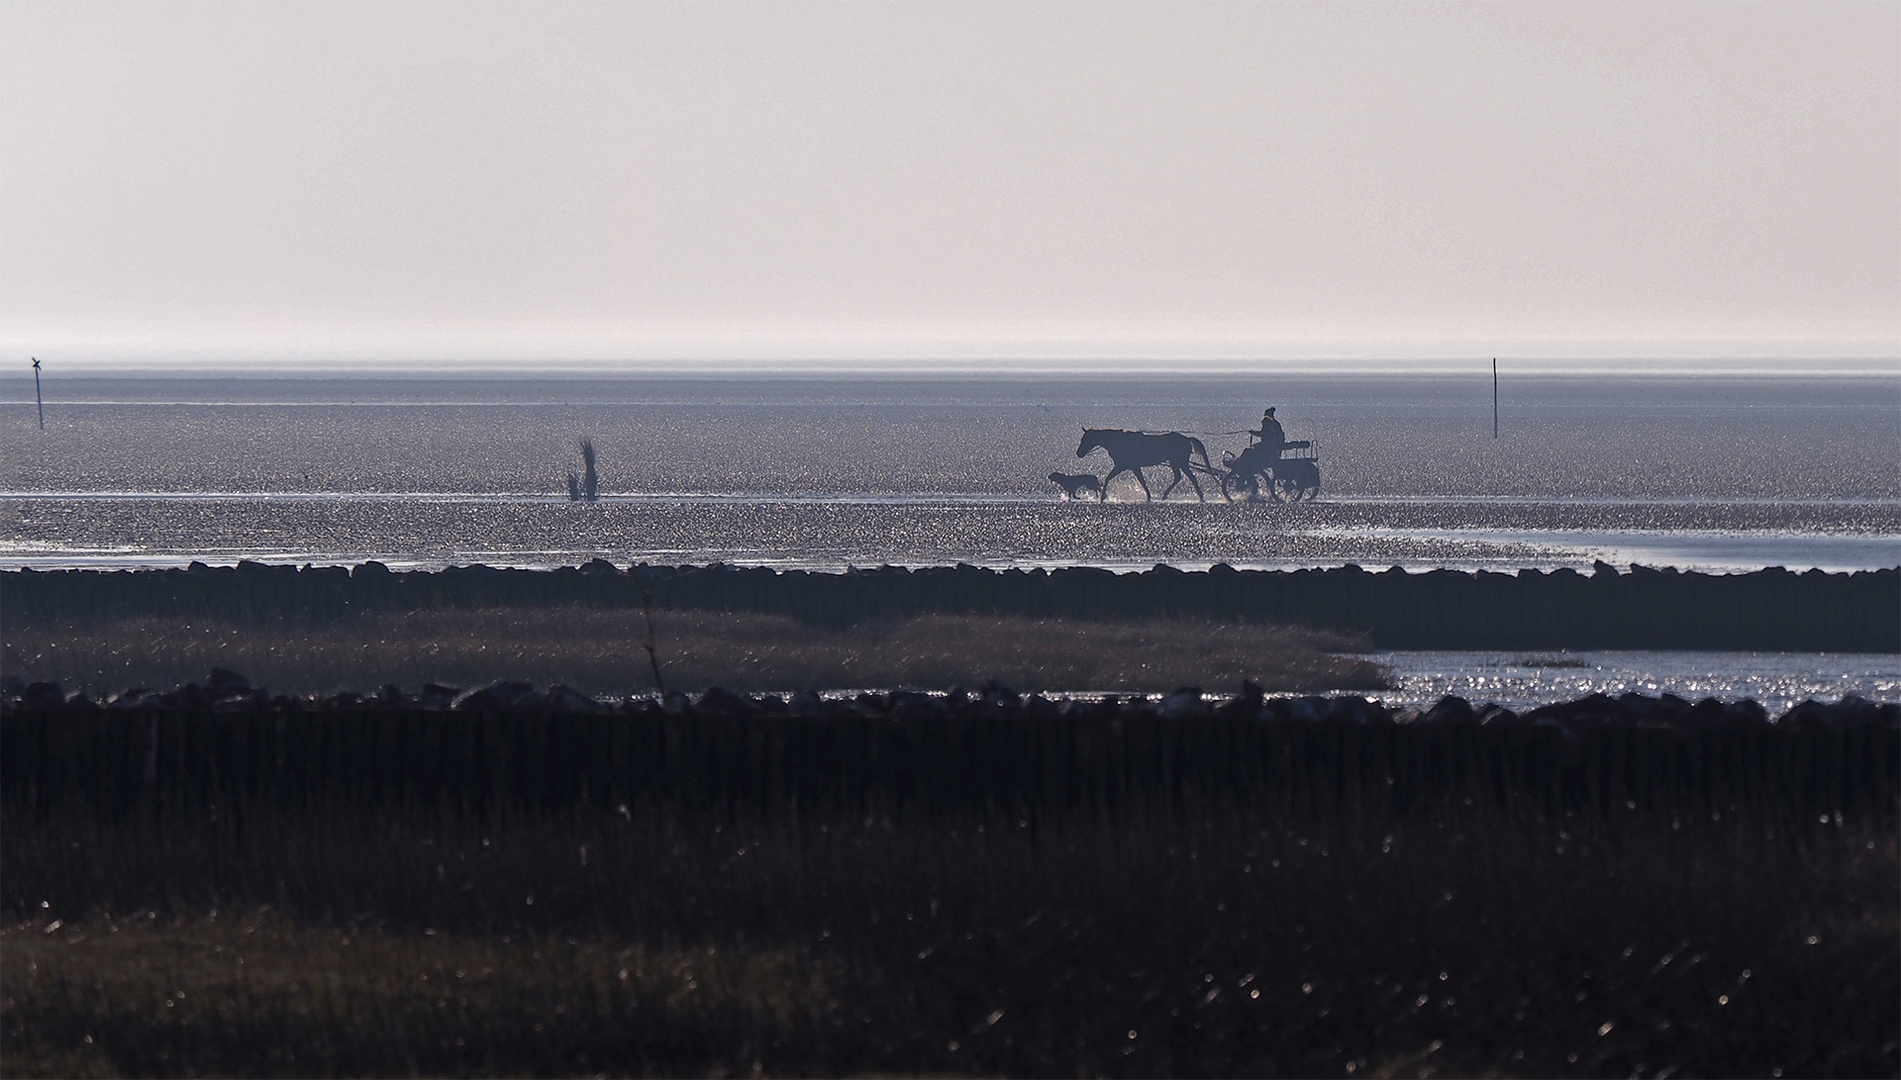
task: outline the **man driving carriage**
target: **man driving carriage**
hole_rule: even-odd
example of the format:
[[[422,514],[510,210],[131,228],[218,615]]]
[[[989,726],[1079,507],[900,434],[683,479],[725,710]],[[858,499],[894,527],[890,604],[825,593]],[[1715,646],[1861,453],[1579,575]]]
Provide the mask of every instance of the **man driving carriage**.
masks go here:
[[[1311,440],[1287,441],[1283,427],[1275,417],[1275,407],[1264,409],[1260,429],[1249,429],[1250,445],[1239,454],[1225,456],[1224,494],[1231,499],[1242,489],[1248,490],[1250,501],[1261,498],[1263,482],[1269,495],[1276,501],[1296,501],[1302,497],[1313,498],[1319,493],[1320,481],[1317,465],[1308,454],[1291,461],[1284,457],[1287,450],[1306,450],[1312,447]]]
[[[1311,447],[1311,442],[1306,440],[1291,442],[1286,441],[1284,429],[1275,417],[1275,407],[1267,407],[1263,412],[1260,429],[1249,429],[1250,444],[1259,439],[1260,449],[1264,451],[1270,460],[1280,459],[1285,449],[1305,449]]]
[[[1275,407],[1267,407],[1262,414],[1260,429],[1252,429],[1248,432],[1250,436],[1250,444],[1258,440],[1278,458],[1278,447],[1285,444],[1285,431],[1275,417]]]

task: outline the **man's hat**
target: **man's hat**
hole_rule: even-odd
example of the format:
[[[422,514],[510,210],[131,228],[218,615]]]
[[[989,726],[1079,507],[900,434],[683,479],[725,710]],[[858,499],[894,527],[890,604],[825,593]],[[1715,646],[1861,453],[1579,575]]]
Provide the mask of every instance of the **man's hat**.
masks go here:
[[[1274,414],[1276,408],[1272,407],[1267,407],[1264,412],[1264,416]]]

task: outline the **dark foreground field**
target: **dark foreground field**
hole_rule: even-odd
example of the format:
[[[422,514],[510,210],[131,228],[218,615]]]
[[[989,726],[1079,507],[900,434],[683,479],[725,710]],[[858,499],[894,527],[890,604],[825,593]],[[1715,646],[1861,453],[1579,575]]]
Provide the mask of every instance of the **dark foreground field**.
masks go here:
[[[722,697],[602,710],[543,694],[295,702],[224,686],[98,710],[13,695],[1,710],[0,1065],[8,1075],[527,1075],[640,1074],[1893,1076],[1901,1066],[1901,906],[1896,839],[1901,709],[1805,707],[1773,723],[1746,708],[1602,697],[1522,717],[1447,704],[1425,716],[1393,715],[1356,699],[1069,705],[997,695],[960,704],[908,695],[790,703]]]

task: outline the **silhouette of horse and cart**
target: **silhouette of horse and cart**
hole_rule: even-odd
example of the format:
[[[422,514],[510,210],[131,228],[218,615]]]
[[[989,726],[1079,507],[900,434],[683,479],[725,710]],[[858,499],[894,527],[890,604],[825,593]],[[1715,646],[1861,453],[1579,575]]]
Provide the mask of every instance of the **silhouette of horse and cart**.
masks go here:
[[[1164,499],[1186,478],[1200,501],[1207,501],[1199,477],[1216,482],[1225,500],[1233,501],[1244,493],[1249,501],[1293,502],[1318,496],[1321,484],[1317,450],[1310,441],[1254,444],[1238,453],[1224,453],[1219,468],[1211,463],[1206,446],[1199,438],[1179,432],[1151,432],[1110,429],[1085,429],[1075,456],[1082,459],[1100,448],[1108,453],[1113,468],[1097,483],[1093,477],[1053,473],[1050,478],[1063,486],[1070,498],[1077,498],[1082,490],[1095,490],[1099,499],[1106,499],[1109,483],[1122,472],[1132,474],[1150,501],[1155,497],[1142,470],[1152,467],[1168,467],[1173,476],[1160,495]]]

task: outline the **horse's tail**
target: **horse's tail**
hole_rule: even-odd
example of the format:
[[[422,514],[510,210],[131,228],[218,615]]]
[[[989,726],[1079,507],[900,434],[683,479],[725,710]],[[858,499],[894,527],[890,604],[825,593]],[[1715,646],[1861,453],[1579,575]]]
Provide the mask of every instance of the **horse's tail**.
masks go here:
[[[1200,439],[1189,435],[1188,440],[1194,452],[1199,454],[1204,467],[1212,471],[1212,467],[1206,447]]]

